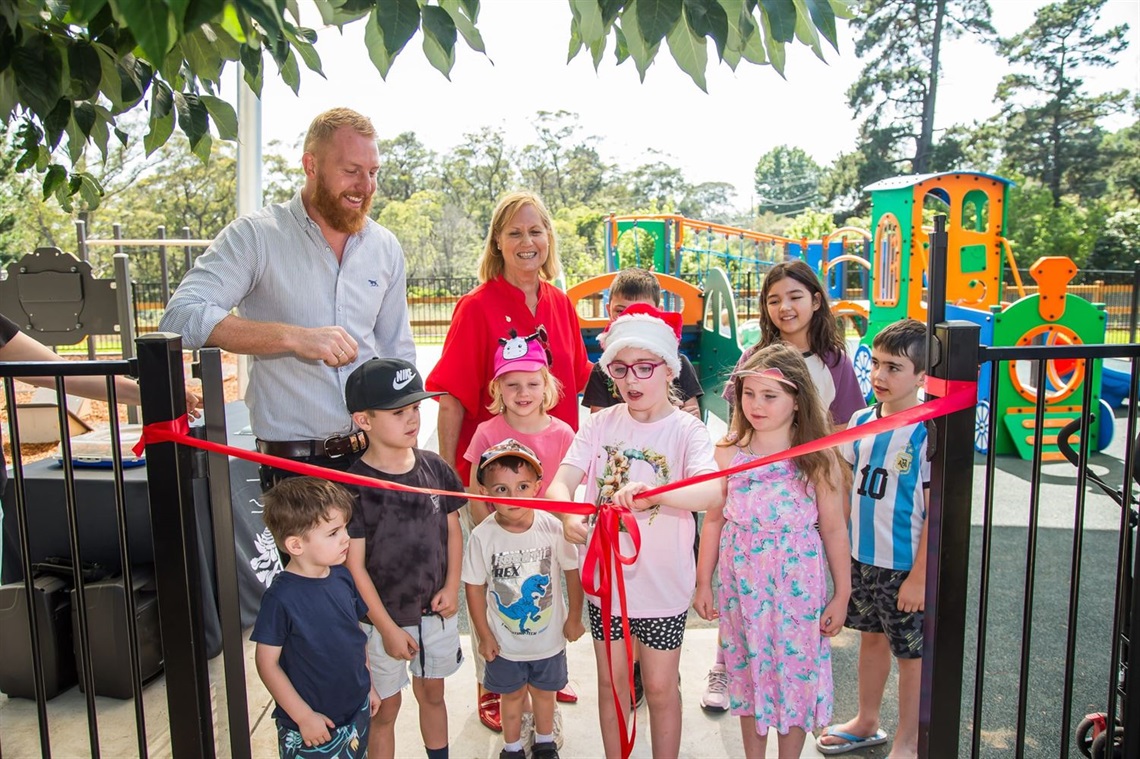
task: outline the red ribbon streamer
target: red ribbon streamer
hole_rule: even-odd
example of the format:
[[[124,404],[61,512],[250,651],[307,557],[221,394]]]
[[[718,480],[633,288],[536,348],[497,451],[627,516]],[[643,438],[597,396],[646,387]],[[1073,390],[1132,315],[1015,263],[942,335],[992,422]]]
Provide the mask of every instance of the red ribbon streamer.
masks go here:
[[[584,503],[525,498],[504,498],[430,488],[420,488],[316,466],[220,444],[190,436],[188,418],[184,415],[175,420],[145,425],[140,439],[133,449],[137,457],[148,444],[173,442],[294,472],[298,474],[319,477],[345,484],[413,493],[441,495],[561,513],[598,516],[583,560],[582,581],[584,591],[600,599],[607,660],[611,677],[611,689],[621,733],[620,742],[622,759],[629,759],[636,737],[636,711],[628,725],[625,718],[633,693],[633,655],[623,568],[634,564],[640,551],[640,533],[633,513],[608,503],[597,508]],[[733,467],[666,484],[639,494],[637,498],[649,498],[669,491],[824,449],[956,412],[976,405],[977,382],[942,380],[926,377],[926,393],[945,396],[929,400],[910,409],[835,433],[805,444]],[[612,591],[616,585],[627,659],[627,691],[622,698],[613,679],[610,626],[613,600]],[[620,529],[623,524],[632,539],[633,551],[628,555],[621,554]]]

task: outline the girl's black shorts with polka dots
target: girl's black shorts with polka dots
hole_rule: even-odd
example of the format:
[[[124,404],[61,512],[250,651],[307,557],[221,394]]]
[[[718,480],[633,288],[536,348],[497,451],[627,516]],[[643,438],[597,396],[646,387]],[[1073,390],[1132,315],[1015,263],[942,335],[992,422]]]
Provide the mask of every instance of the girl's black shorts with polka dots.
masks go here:
[[[673,617],[649,618],[633,618],[629,620],[631,634],[645,646],[657,650],[673,650],[681,647],[683,640],[687,616],[687,612],[683,612]],[[601,610],[592,603],[588,603],[591,634],[594,640],[605,641]],[[610,617],[610,640],[622,640],[624,636],[620,617]]]

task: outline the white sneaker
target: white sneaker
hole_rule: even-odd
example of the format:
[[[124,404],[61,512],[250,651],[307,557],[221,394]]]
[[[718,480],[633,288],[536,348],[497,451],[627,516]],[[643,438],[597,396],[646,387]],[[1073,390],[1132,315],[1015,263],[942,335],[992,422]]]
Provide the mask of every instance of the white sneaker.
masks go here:
[[[700,705],[705,711],[714,712],[725,712],[729,708],[727,671],[724,664],[717,662],[707,675],[707,686],[700,700]]]
[[[522,715],[520,737],[526,753],[530,755],[535,739],[535,728],[534,713],[526,712]],[[553,729],[554,743],[558,749],[562,749],[564,741],[562,713],[556,704],[553,717]]]

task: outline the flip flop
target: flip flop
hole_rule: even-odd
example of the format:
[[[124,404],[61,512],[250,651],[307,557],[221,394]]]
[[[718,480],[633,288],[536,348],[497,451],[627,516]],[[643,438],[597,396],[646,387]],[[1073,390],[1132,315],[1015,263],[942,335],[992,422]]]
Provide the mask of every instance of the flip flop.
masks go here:
[[[886,743],[888,739],[886,732],[880,729],[870,736],[862,737],[829,728],[816,740],[816,749],[821,753],[827,755],[841,754]],[[830,736],[842,739],[844,743],[830,744],[820,743],[821,739],[826,736]]]

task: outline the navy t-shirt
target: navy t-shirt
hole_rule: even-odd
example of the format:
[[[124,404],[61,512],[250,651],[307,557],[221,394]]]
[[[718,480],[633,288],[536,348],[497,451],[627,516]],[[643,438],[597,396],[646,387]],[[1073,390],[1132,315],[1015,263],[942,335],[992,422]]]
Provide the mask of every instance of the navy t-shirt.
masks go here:
[[[310,578],[286,571],[278,574],[263,596],[251,639],[262,644],[282,647],[280,665],[298,694],[315,711],[329,717],[338,727],[350,723],[367,698],[371,686],[365,648],[367,637],[357,622],[367,613],[367,607],[357,592],[352,577],[347,568],[339,564],[330,568],[330,574],[324,578]],[[299,727],[278,704],[273,713],[274,718],[295,731]]]

